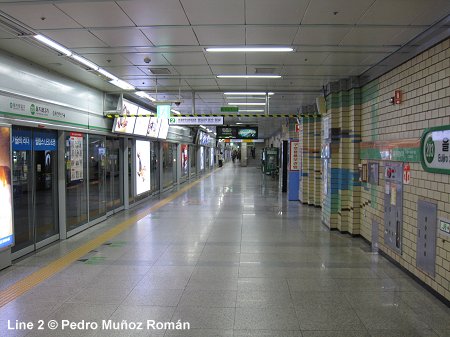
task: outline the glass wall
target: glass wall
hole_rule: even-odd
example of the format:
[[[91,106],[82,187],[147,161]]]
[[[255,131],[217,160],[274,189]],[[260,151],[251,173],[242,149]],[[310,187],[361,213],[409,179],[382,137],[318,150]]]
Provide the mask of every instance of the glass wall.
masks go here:
[[[89,173],[89,221],[91,221],[106,214],[106,198],[105,191],[106,169],[106,138],[103,136],[89,135],[88,137]]]
[[[88,209],[87,186],[87,163],[86,159],[87,143],[87,139],[86,134],[71,132],[65,134],[65,150],[66,172],[66,213],[67,231],[72,230],[88,222]]]
[[[183,178],[183,180],[187,178],[189,174],[189,146],[186,144],[181,144],[180,147],[180,157],[181,163],[180,161],[181,169],[181,178]]]
[[[128,139],[128,185],[129,203],[131,204],[135,202],[135,191],[133,175],[134,169],[134,159],[133,150],[134,142],[132,139]]]
[[[167,188],[176,183],[177,155],[176,157],[177,151],[177,144],[167,143],[163,143],[163,188]]]

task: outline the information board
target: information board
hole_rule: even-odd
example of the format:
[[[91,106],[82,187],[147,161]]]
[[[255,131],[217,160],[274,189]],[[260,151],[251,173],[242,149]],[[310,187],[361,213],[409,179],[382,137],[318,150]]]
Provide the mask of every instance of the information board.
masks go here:
[[[290,144],[290,171],[297,171],[300,169],[299,150],[299,141],[291,141]]]

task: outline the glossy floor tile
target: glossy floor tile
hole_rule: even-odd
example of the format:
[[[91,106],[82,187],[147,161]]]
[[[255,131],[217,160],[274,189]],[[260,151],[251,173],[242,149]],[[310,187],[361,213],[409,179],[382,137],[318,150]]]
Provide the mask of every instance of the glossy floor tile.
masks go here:
[[[242,167],[228,163],[180,196],[147,216],[108,242],[93,250],[84,257],[0,309],[0,336],[196,336],[249,337],[253,336],[298,337],[450,336],[450,310],[404,273],[382,257],[368,252],[367,244],[360,239],[330,231],[320,223],[320,210],[289,201],[280,191],[277,181],[263,175],[254,167]],[[12,267],[0,272],[0,290],[65,254],[157,201],[153,200],[131,210],[120,213],[74,237],[57,243],[15,263]],[[95,322],[100,325],[98,329],[15,330],[8,329],[8,321],[47,321]],[[174,330],[176,322],[189,322],[190,330]],[[168,324],[157,329],[146,325],[150,322]],[[119,329],[109,329],[111,322],[126,324]],[[142,323],[142,330],[128,324]]]

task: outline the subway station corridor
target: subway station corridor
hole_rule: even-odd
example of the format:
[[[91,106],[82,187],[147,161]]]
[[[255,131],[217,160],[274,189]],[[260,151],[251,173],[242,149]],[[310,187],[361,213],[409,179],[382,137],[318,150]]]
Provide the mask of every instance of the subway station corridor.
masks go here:
[[[150,213],[58,272],[0,308],[0,336],[11,336],[237,336],[314,337],[325,336],[355,337],[372,336],[450,336],[450,310],[403,272],[382,257],[373,253],[363,240],[329,230],[321,224],[319,209],[288,201],[275,180],[261,174],[258,168],[228,163],[221,169],[216,170],[178,196],[158,205],[143,204],[137,209],[117,214],[107,221],[65,241],[61,241],[15,263],[12,267],[0,272],[0,291],[6,291],[22,278],[33,272],[39,272],[52,261],[63,258],[73,250],[140,212]],[[73,322],[110,320],[114,322],[145,322],[150,319],[159,322],[190,322],[190,330],[149,330],[144,323],[143,330],[102,330],[101,325],[96,330],[36,330],[28,331],[8,329],[8,320],[26,322],[69,320]]]

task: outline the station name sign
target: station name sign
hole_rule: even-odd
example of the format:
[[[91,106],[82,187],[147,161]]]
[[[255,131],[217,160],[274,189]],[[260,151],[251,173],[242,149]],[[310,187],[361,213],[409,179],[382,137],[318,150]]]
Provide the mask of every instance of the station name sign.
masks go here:
[[[422,167],[426,171],[435,173],[450,174],[450,126],[441,126],[428,129],[425,130],[421,140],[421,146],[420,150]]]
[[[169,125],[223,125],[223,118],[222,116],[220,117],[170,117],[169,120]]]

